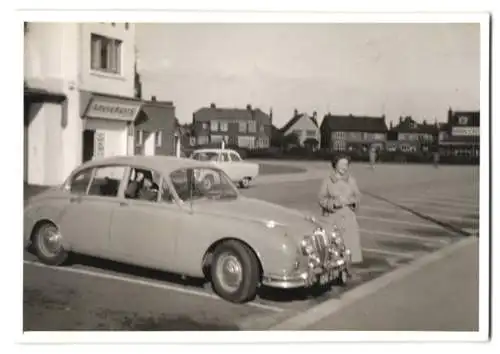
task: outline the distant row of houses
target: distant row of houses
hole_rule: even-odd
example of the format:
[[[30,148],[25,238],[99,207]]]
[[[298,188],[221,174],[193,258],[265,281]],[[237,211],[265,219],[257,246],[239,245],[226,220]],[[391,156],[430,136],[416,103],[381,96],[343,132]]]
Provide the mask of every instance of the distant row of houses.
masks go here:
[[[245,109],[229,108],[218,108],[214,103],[209,106],[199,109],[193,115],[193,137],[191,144],[201,145],[217,143],[223,141],[227,144],[249,149],[263,149],[271,147],[271,140],[274,130],[285,136],[293,134],[297,136],[297,145],[336,151],[366,150],[372,147],[379,149],[394,150],[400,150],[404,152],[413,152],[420,149],[429,150],[438,145],[473,145],[478,147],[479,141],[479,111],[454,111],[450,108],[448,112],[448,119],[446,123],[417,122],[411,117],[401,117],[395,126],[391,123],[388,128],[385,116],[376,117],[370,116],[338,115],[326,114],[319,125],[316,112],[310,114],[294,111],[293,115],[283,127],[278,129],[273,124],[272,110],[266,113],[249,105]],[[306,144],[315,140],[316,144]]]

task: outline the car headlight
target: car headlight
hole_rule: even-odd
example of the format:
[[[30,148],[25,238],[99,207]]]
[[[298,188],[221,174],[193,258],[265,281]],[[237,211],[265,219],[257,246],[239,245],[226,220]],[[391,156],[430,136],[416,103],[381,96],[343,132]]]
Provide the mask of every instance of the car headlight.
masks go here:
[[[302,240],[300,244],[302,253],[307,256],[310,256],[314,251],[313,245],[311,244],[310,239],[306,238]]]

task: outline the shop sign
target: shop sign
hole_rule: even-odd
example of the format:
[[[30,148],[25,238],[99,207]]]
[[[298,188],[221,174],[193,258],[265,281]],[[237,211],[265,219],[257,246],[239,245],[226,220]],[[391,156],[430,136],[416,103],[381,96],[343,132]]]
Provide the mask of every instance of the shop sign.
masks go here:
[[[135,104],[131,103],[121,102],[112,102],[94,98],[89,106],[85,115],[88,118],[93,118],[108,119],[124,121],[133,121],[135,120],[141,106],[140,103]]]
[[[452,127],[452,135],[455,136],[478,136],[480,135],[480,131],[479,127],[467,127],[461,126],[463,127]]]

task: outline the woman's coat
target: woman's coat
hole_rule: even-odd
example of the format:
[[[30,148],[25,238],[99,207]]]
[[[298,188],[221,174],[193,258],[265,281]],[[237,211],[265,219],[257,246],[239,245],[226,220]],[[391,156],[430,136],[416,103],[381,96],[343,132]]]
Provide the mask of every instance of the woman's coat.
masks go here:
[[[354,177],[347,175],[344,177],[338,177],[334,172],[323,181],[319,194],[319,203],[325,215],[331,223],[337,226],[341,231],[346,247],[351,250],[352,258],[352,263],[362,263],[362,254],[359,228],[356,217],[355,212],[359,207],[361,195]],[[341,206],[344,204],[355,204],[355,207],[345,206]]]

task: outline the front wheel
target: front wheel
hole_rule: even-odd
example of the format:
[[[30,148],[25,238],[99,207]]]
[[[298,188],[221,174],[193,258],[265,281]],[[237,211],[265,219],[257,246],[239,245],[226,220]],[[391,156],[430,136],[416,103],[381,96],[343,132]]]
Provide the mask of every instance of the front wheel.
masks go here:
[[[250,184],[250,179],[251,181],[250,177],[247,177],[243,178],[240,182],[240,187],[243,188],[248,188]]]
[[[48,265],[62,265],[68,259],[68,252],[62,247],[62,236],[59,230],[54,224],[48,222],[39,226],[35,232],[33,242],[33,246],[36,254],[40,261]]]
[[[214,290],[221,298],[234,303],[242,303],[253,300],[255,298],[259,281],[259,268],[258,261],[254,253],[247,246],[240,242],[231,240],[225,242],[218,246],[215,250],[211,267],[211,279]]]

